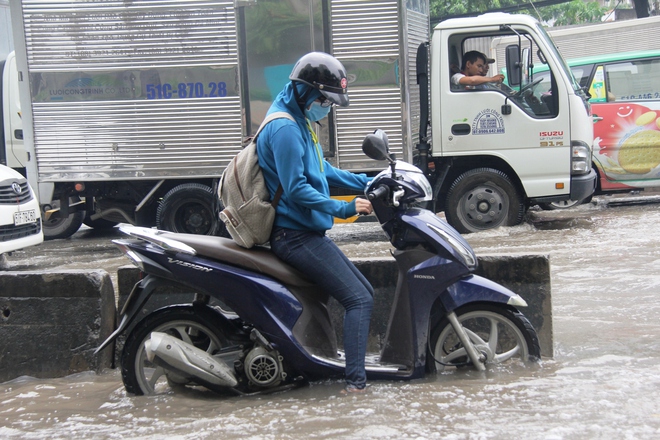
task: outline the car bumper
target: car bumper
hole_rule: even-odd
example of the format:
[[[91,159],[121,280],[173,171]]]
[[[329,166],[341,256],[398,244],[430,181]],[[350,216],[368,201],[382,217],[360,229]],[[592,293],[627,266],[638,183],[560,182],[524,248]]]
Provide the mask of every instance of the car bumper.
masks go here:
[[[11,252],[28,247],[40,244],[44,241],[43,232],[41,227],[39,227],[38,232],[32,233],[31,235],[27,235],[23,237],[12,239],[5,241],[0,241],[0,254]]]

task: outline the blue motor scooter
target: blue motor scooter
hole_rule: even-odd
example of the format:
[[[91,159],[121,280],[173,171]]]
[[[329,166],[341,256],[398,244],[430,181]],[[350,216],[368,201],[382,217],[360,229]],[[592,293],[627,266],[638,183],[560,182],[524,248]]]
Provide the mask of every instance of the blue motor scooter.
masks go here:
[[[128,226],[120,229],[133,237],[114,241],[144,274],[135,286],[124,306],[118,328],[96,351],[105,348],[120,334],[131,328],[121,355],[122,378],[127,391],[138,395],[159,393],[173,386],[203,386],[212,390],[243,394],[276,391],[313,380],[342,376],[346,365],[328,311],[329,295],[299,272],[281,261],[266,247],[243,249],[227,238],[183,234]],[[374,212],[394,248],[393,254],[398,266],[398,281],[385,337],[380,353],[368,356],[366,368],[370,380],[414,379],[441,369],[471,366],[483,371],[488,365],[510,361],[533,361],[541,357],[538,339],[531,323],[516,309],[527,305],[520,296],[493,282],[473,274],[478,261],[469,244],[447,223],[431,212],[415,206],[432,198],[429,182],[418,168],[390,157],[386,133],[379,130],[365,138],[362,149],[371,159],[389,161],[389,166],[373,179],[364,193],[372,201]],[[196,293],[193,303],[162,308],[135,322],[148,299],[161,288],[175,284]]]

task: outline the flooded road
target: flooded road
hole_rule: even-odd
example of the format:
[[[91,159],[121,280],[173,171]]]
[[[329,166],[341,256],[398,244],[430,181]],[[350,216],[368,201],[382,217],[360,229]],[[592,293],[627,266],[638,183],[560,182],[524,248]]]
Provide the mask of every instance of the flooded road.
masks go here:
[[[127,397],[117,370],[102,374],[84,373],[60,379],[20,378],[0,385],[0,438],[40,439],[89,438],[100,439],[151,438],[202,439],[221,438],[262,439],[522,439],[659,439],[660,431],[660,203],[651,197],[646,204],[607,205],[608,197],[564,212],[532,212],[526,224],[464,236],[479,254],[548,254],[551,262],[555,357],[532,369],[513,366],[480,373],[472,371],[451,372],[412,382],[373,382],[367,395],[341,396],[342,382],[326,382],[276,395],[222,398],[210,393],[192,392],[154,397]],[[108,243],[117,233],[96,237],[93,230],[81,230],[72,239],[49,242],[38,248],[17,252],[7,260],[8,270],[31,270],[39,268],[104,268],[111,273],[128,262]],[[380,234],[376,224],[338,225],[331,234],[351,257],[388,255],[389,246],[374,241]]]

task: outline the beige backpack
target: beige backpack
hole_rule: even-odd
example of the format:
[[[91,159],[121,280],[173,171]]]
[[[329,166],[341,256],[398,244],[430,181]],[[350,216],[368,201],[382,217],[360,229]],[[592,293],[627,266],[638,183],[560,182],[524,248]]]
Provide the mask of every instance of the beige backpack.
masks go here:
[[[263,174],[258,162],[256,143],[258,135],[267,124],[275,119],[286,118],[294,121],[293,117],[285,112],[276,112],[267,116],[248,145],[233,158],[223,173],[218,190],[218,194],[225,208],[219,215],[231,236],[236,243],[244,248],[248,248],[268,242],[270,237],[275,216],[275,209],[284,190],[280,184],[272,201],[268,192]]]

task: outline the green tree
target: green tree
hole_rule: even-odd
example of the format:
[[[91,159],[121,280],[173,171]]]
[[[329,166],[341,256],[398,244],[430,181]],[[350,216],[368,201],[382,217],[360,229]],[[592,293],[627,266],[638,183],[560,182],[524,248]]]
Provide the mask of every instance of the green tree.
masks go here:
[[[498,10],[505,7],[518,5],[520,2],[516,0],[497,0],[493,1],[483,0],[430,0],[430,11],[432,17],[440,18],[458,15],[463,15],[473,13],[482,13],[491,10]]]
[[[539,8],[539,12],[542,21],[550,23],[554,26],[574,25],[578,24],[594,22],[600,22],[602,17],[609,8],[601,7],[597,1],[586,2],[579,0],[573,0],[566,3]]]

